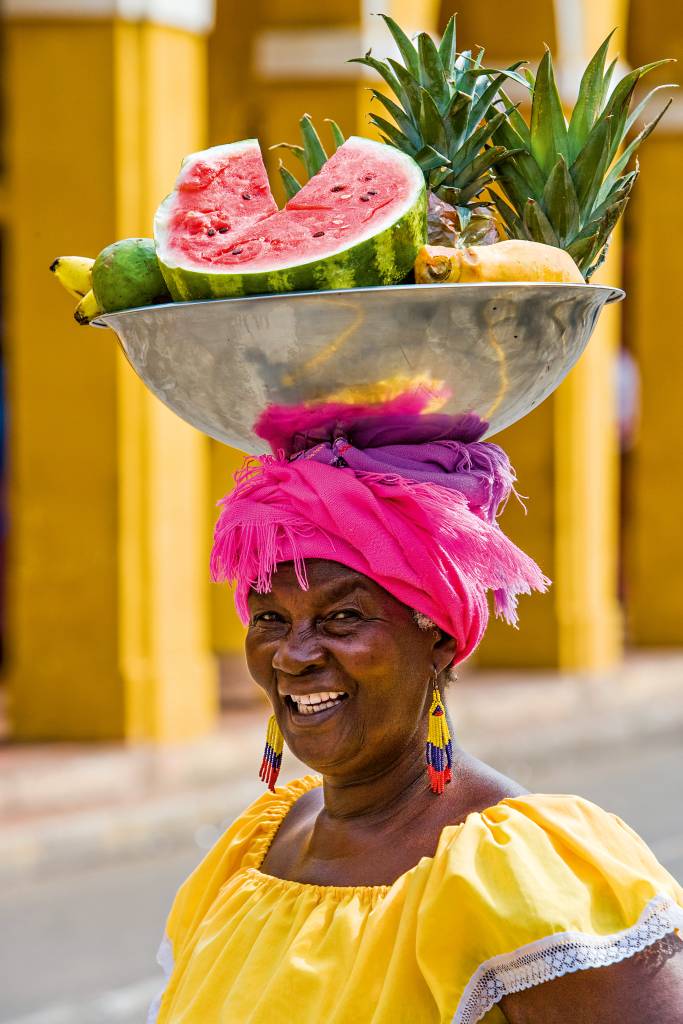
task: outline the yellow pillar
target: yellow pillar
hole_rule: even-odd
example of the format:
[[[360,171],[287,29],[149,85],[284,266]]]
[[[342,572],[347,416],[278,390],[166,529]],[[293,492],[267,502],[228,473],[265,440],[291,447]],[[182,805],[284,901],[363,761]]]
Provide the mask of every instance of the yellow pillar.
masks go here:
[[[683,230],[679,183],[683,158],[683,105],[678,88],[673,105],[640,155],[641,173],[630,206],[630,230],[627,242],[627,282],[631,320],[628,341],[640,371],[642,408],[636,442],[627,459],[625,505],[626,512],[625,571],[628,636],[633,643],[646,646],[679,646],[683,644],[683,596],[679,582],[683,575],[683,533],[680,526],[683,497],[683,453],[680,442],[680,414],[683,353],[680,337],[680,240]],[[678,57],[678,63],[657,72],[659,81],[683,83],[683,10],[680,4],[656,3],[656,17],[651,2],[633,0],[628,55],[632,66],[662,56]]]
[[[617,596],[618,509],[618,452],[614,402],[614,362],[620,335],[620,310],[605,310],[586,354],[553,398],[516,426],[495,437],[509,453],[518,473],[520,492],[529,497],[528,515],[511,503],[503,519],[504,529],[537,560],[555,583],[548,595],[523,598],[520,603],[521,632],[515,635],[498,623],[492,625],[479,653],[479,664],[490,667],[558,667],[570,670],[598,671],[616,662],[621,650],[621,619]],[[519,57],[537,61],[545,41],[553,47],[558,75],[568,105],[575,99],[579,75],[613,23],[625,25],[625,3],[590,4],[589,0],[536,0],[525,7],[523,40],[511,5],[497,3],[493,13],[468,7],[459,19],[462,45],[487,44],[487,62],[495,66]],[[607,263],[596,280],[616,285],[621,282],[620,245],[616,237]]]
[[[150,234],[154,207],[172,185],[181,157],[205,143],[206,91],[205,33],[211,16],[206,3],[150,4],[150,20],[127,21],[115,16],[119,4],[100,5],[98,18],[89,18],[89,3],[52,4],[48,19],[44,2],[8,4],[9,273],[8,379],[12,420],[10,438],[11,487],[10,620],[8,648],[12,732],[17,739],[178,739],[204,733],[215,719],[216,679],[210,651],[207,552],[208,459],[206,439],[179,421],[143,389],[119,352],[112,334],[77,327],[71,318],[71,302],[46,272],[52,257],[64,253],[94,253],[116,237]],[[145,17],[144,4],[136,7],[139,20]]]

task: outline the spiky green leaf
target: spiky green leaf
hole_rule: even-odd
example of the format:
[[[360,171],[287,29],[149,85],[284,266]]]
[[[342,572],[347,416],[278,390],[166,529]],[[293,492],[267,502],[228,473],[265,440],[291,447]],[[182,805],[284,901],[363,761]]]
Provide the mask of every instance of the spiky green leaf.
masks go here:
[[[456,176],[452,183],[454,187],[462,188],[466,187],[469,182],[483,175],[498,162],[506,151],[503,147],[491,146],[483,151]]]
[[[280,160],[278,169],[282,181],[287,200],[293,198],[300,190],[302,186],[301,185],[293,174],[284,165]]]
[[[560,247],[559,240],[550,222],[544,212],[540,204],[530,198],[524,207],[524,213],[523,218],[525,227],[533,240],[539,242]]]
[[[451,78],[454,73],[454,65],[456,50],[456,16],[452,15],[449,20],[441,40],[439,47],[439,55],[446,78]]]
[[[304,145],[304,155],[306,166],[309,176],[312,176],[318,173],[327,161],[328,157],[311,119],[310,115],[306,114],[301,118],[299,123]]]
[[[596,249],[598,241],[598,237],[597,232],[588,236],[573,240],[567,247],[567,251],[579,268],[590,263],[592,256]]]
[[[670,98],[658,115],[648,124],[639,133],[625,149],[620,157],[611,169],[605,181],[605,186],[608,191],[621,174],[637,151],[639,147],[652,132],[674,101]]]
[[[627,120],[624,133],[628,134],[640,116],[648,105],[652,97],[658,92],[664,89],[678,89],[678,83],[665,83],[657,86],[650,90],[642,101],[638,103],[636,107],[630,114]]]
[[[434,42],[429,34],[422,32],[418,37],[418,49],[420,65],[420,83],[431,95],[440,114],[444,114],[448,108],[451,95],[438,51]]]
[[[602,110],[609,95],[612,78],[618,62],[618,58],[615,58],[607,68],[603,80],[600,102],[600,109]]]
[[[384,94],[377,90],[371,89],[374,98],[380,103],[393,119],[400,130],[409,141],[412,146],[418,149],[424,144],[419,128],[400,106]]]
[[[521,219],[513,209],[499,194],[494,194],[494,204],[504,224],[510,238],[527,239],[528,235]]]
[[[546,176],[550,174],[560,154],[568,161],[567,129],[555,78],[550,50],[546,50],[539,66],[533,91],[531,118],[531,152],[540,168]]]
[[[546,183],[543,196],[543,206],[561,245],[566,245],[576,234],[580,227],[580,213],[578,199],[564,158],[560,155]]]
[[[383,14],[381,16],[394,39],[406,68],[415,79],[419,81],[420,75],[420,63],[418,53],[413,43],[399,25],[389,15]]]
[[[415,153],[419,151],[422,147],[421,145],[413,145],[411,141],[394,125],[389,122],[378,114],[372,113],[370,116],[370,123],[387,137],[391,145],[415,158]]]
[[[612,30],[593,57],[587,67],[582,77],[576,104],[572,113],[568,130],[568,151],[570,163],[574,160],[585,143],[600,112],[601,107],[606,58],[610,43],[615,30]]]
[[[534,198],[540,203],[545,183],[540,177],[540,190],[536,191],[532,188],[530,178],[525,169],[525,164],[534,159],[530,155],[522,153],[502,160],[496,167],[496,175],[503,185],[508,197],[520,214],[529,198]]]
[[[388,57],[388,62],[398,81],[399,88],[396,94],[402,106],[413,118],[415,122],[419,124],[421,106],[420,87],[418,83],[406,69],[400,63]]]
[[[497,96],[501,94],[500,84],[507,78],[507,73],[500,73],[492,78],[490,82],[483,78],[484,88],[478,95],[476,101],[472,105],[468,120],[468,126],[471,130],[484,118],[488,116],[491,110],[492,105]],[[517,112],[513,105],[508,102],[508,107]]]
[[[604,110],[603,116],[612,116],[614,120],[612,130],[612,136],[610,146],[609,163],[613,160],[622,141],[625,133],[631,99],[638,83],[642,77],[649,72],[670,62],[669,60],[659,60],[645,65],[630,72],[616,85],[610,97]]]
[[[386,62],[379,60],[372,56],[371,51],[368,51],[364,57],[353,58],[348,61],[350,63],[357,63],[370,68],[376,72],[387,84],[397,98],[401,99],[402,93],[401,86],[396,76]]]
[[[329,124],[331,133],[335,148],[335,150],[345,143],[345,138],[338,124],[333,119],[325,118],[325,123]]]
[[[303,146],[297,144],[283,143],[272,145],[269,149],[273,150],[284,149],[293,154],[302,164],[306,169],[305,151]]]
[[[448,146],[443,121],[432,94],[422,87],[420,91],[421,106],[419,123],[423,139],[441,152],[447,151]]]
[[[427,174],[431,171],[443,166],[447,161],[447,157],[430,146],[426,145],[416,154],[414,158],[424,173]]]
[[[582,224],[587,219],[600,188],[609,162],[609,148],[611,137],[612,118],[600,118],[593,128],[585,145],[570,168],[570,174],[573,181],[580,208]]]

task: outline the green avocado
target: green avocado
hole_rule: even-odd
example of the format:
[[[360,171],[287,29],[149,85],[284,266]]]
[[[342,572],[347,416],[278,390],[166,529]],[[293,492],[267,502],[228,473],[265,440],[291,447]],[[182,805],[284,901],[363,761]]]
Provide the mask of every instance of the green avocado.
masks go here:
[[[171,300],[157,261],[154,240],[147,238],[128,238],[116,242],[103,249],[97,257],[92,269],[92,286],[99,306],[105,312],[112,312]]]

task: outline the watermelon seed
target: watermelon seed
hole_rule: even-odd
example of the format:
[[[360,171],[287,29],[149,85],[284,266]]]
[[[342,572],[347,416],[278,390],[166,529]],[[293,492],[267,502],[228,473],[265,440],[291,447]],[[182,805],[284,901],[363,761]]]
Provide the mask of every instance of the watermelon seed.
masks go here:
[[[211,228],[209,228],[207,232],[207,235],[210,237],[214,236],[216,232],[215,229]]]
[[[246,193],[243,193],[242,196],[243,200],[247,201],[251,199],[251,198],[250,194]]]
[[[243,252],[243,248],[237,248],[232,251],[233,256],[234,255],[239,255]]]
[[[370,181],[373,179],[373,175],[371,174],[368,174],[364,175],[362,180],[365,181]]]
[[[367,196],[374,196],[378,194],[379,193],[375,190],[368,190],[367,194],[369,195]]]
[[[312,237],[316,238],[318,237],[322,237],[325,233],[324,231],[318,231],[314,233]]]
[[[342,185],[339,185],[332,187],[330,191],[335,193],[338,192],[342,191],[346,186]]]
[[[360,201],[364,202],[368,202],[370,201],[369,196],[365,196],[365,195],[360,197]]]
[[[220,227],[218,230],[219,233],[223,234],[228,232],[229,228],[227,227]]]

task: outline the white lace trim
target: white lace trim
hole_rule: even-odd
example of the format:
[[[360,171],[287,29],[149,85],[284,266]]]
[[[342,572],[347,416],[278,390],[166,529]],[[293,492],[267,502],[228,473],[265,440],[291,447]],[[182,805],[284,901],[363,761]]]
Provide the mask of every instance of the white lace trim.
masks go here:
[[[658,895],[649,902],[633,927],[609,936],[598,936],[577,932],[556,933],[511,952],[494,957],[480,965],[469,981],[460,1000],[452,1024],[476,1024],[497,1003],[505,996],[580,970],[607,966],[623,960],[643,950],[672,932],[683,928],[683,910],[670,896]]]
[[[172,945],[169,937],[165,933],[158,950],[156,959],[164,974],[165,983],[161,990],[155,998],[148,1011],[146,1024],[156,1024],[161,1003],[167,984],[173,970],[174,964],[174,959]]]

